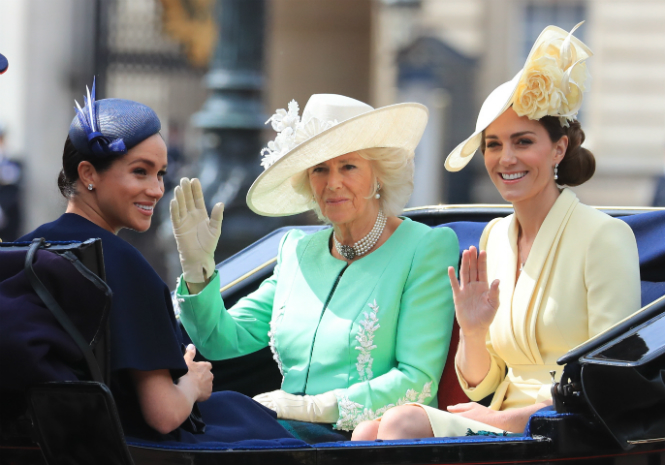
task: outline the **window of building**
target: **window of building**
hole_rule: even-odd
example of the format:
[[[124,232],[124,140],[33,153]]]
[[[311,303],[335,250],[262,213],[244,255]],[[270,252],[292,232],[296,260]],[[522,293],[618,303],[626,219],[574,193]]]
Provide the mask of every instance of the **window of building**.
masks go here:
[[[565,30],[569,31],[577,24],[582,21],[587,19],[587,9],[584,1],[564,0],[533,0],[526,3],[524,11],[524,27],[522,53],[522,58],[521,63],[523,64],[527,57],[535,41],[544,28],[550,25],[555,25]],[[575,36],[581,40],[585,41],[588,25],[586,24],[575,31]],[[582,109],[578,114],[577,118],[580,122],[584,120],[584,110]]]
[[[586,19],[587,9],[584,1],[564,1],[558,0],[538,1],[534,0],[529,2],[525,5],[524,18],[524,28],[522,53],[524,62],[533,44],[542,30],[549,25],[555,25],[565,30],[570,30],[577,24]],[[584,42],[587,31],[584,26],[575,31],[575,36]]]

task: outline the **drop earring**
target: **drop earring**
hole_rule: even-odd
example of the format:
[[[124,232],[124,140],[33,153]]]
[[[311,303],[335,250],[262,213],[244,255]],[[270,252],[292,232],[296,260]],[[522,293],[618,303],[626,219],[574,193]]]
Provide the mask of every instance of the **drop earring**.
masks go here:
[[[376,190],[375,199],[379,200],[381,196],[378,191],[382,188],[381,187],[380,183],[377,182]]]
[[[556,164],[554,168],[554,176],[553,176],[555,181],[558,180],[558,164]]]
[[[89,185],[88,183],[87,189],[90,191],[92,191],[94,187],[92,183],[90,183]]]

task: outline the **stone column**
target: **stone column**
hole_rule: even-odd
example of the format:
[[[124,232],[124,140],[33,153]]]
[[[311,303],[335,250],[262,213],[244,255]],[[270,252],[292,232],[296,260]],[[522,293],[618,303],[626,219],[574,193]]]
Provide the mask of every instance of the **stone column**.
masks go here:
[[[217,257],[222,258],[257,239],[274,227],[274,222],[266,221],[249,210],[245,202],[246,193],[254,179],[261,171],[259,154],[262,147],[261,132],[267,117],[262,109],[265,15],[265,0],[217,0],[215,13],[220,33],[209,73],[205,76],[205,84],[211,93],[200,111],[192,117],[193,125],[203,130],[203,149],[199,164],[199,174],[208,208],[220,201],[226,204],[222,238],[217,250]]]

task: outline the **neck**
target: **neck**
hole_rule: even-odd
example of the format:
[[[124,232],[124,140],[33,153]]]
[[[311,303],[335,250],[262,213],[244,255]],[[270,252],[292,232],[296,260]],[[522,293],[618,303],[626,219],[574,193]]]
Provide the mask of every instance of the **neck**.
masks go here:
[[[344,245],[353,245],[367,235],[372,229],[377,221],[378,211],[378,206],[375,208],[369,208],[366,214],[355,220],[347,223],[333,224],[334,233],[338,241]]]
[[[560,194],[559,190],[554,183],[536,196],[532,198],[519,202],[513,203],[516,218],[520,227],[522,236],[528,243],[532,243],[546,217]]]
[[[79,198],[80,194],[76,194],[73,198],[69,200],[66,211],[66,213],[73,213],[83,217],[102,228],[117,235],[121,228],[114,228],[104,217],[99,210],[96,205],[87,202],[83,199]]]

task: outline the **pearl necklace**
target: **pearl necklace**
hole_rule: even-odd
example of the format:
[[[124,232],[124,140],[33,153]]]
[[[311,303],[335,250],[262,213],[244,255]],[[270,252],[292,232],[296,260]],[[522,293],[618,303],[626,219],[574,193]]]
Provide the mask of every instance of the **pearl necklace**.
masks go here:
[[[374,247],[381,235],[386,225],[387,219],[382,210],[379,210],[375,224],[371,231],[364,237],[351,246],[340,244],[333,231],[333,237],[335,248],[339,254],[348,260],[352,260],[357,257],[362,256]]]

